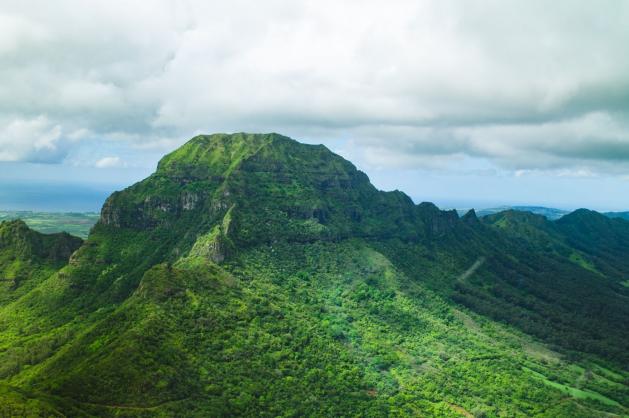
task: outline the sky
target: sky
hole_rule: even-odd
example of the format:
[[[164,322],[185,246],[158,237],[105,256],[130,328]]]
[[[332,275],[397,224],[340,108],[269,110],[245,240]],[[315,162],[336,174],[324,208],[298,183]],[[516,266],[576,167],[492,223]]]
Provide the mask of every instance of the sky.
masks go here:
[[[138,181],[153,171],[159,158],[198,133],[231,132],[278,132],[306,143],[321,143],[357,164],[379,189],[402,189],[416,201],[433,201],[443,207],[477,208],[514,204],[544,205],[567,209],[629,210],[629,1],[444,0],[268,1],[100,1],[58,0],[54,2],[0,0],[0,209],[24,208],[66,210],[98,209],[107,193]],[[79,206],[64,196],[85,193],[85,202]],[[31,197],[24,201],[19,193],[28,189]]]

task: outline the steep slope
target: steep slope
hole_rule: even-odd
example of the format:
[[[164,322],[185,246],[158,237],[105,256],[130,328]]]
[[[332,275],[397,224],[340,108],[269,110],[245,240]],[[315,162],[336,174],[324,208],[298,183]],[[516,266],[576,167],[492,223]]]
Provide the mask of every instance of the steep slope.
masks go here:
[[[509,240],[499,255],[510,255],[491,270],[496,276],[491,282],[490,292],[493,296],[471,297],[463,294],[460,299],[469,305],[484,306],[484,312],[489,313],[493,310],[498,310],[493,316],[514,323],[520,323],[519,327],[525,331],[565,348],[579,351],[594,352],[622,364],[629,362],[627,340],[629,334],[625,325],[629,314],[626,299],[629,295],[626,288],[618,284],[619,276],[600,270],[595,255],[589,249],[577,244],[574,239],[574,234],[566,231],[565,225],[571,219],[571,215],[552,222],[541,216],[523,212],[508,211],[484,218],[484,222]],[[612,264],[621,268],[625,259],[619,256]],[[625,254],[629,253],[629,246],[622,250]],[[628,233],[619,227],[619,234]],[[516,258],[519,262],[515,263],[508,258]],[[606,234],[606,229],[601,229],[601,234]]]
[[[510,324],[553,345],[572,357],[584,352],[598,354],[622,367],[629,361],[629,331],[625,325],[629,319],[629,308],[626,303],[629,289],[618,284],[614,277],[608,277],[596,270],[588,254],[570,246],[557,225],[541,216],[524,212],[510,211],[482,219],[482,223],[470,216],[464,217],[449,234],[433,238],[428,242],[410,242],[380,241],[375,244],[397,266],[409,276],[424,283],[436,292],[479,313]]]
[[[47,235],[33,231],[23,222],[19,220],[0,222],[0,306],[16,299],[27,292],[68,262],[69,256],[81,245],[82,240],[65,233]]]
[[[64,267],[0,309],[0,401],[27,414],[55,414],[73,416],[411,416],[509,416],[588,417],[627,413],[626,329],[611,326],[629,318],[622,294],[603,291],[601,276],[572,261],[566,251],[577,251],[554,238],[556,226],[523,222],[515,234],[481,222],[472,211],[460,219],[455,211],[444,212],[428,202],[416,205],[402,192],[380,192],[350,163],[321,146],[304,145],[280,135],[220,134],[196,137],[161,160],[153,176],[109,197],[89,238]],[[598,311],[582,299],[586,288],[606,302]],[[535,239],[524,240],[531,230],[540,231]],[[549,254],[545,240],[558,249]]]
[[[629,275],[629,223],[623,219],[611,219],[599,213],[585,209],[580,209],[566,216],[556,223],[568,242],[574,247],[590,255],[592,261],[596,267],[607,275],[615,278],[619,281],[626,280]]]

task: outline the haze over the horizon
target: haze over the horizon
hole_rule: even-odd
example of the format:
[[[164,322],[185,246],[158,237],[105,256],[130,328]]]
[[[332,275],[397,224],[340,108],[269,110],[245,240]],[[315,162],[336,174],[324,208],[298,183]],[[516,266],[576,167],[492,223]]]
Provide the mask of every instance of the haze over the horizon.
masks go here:
[[[110,191],[141,179],[153,170],[158,159],[197,133],[228,132],[279,132],[304,142],[322,143],[357,164],[379,188],[403,190],[417,201],[431,200],[443,207],[486,207],[507,204],[543,205],[567,209],[587,207],[599,210],[629,210],[629,73],[629,3],[621,1],[578,2],[512,1],[473,2],[463,1],[335,1],[253,2],[155,1],[151,2],[95,1],[89,3],[61,0],[52,8],[42,8],[35,2],[6,0],[0,9],[0,209],[12,209],[10,195],[39,188],[49,194],[34,192],[33,205],[46,206],[57,187]]]

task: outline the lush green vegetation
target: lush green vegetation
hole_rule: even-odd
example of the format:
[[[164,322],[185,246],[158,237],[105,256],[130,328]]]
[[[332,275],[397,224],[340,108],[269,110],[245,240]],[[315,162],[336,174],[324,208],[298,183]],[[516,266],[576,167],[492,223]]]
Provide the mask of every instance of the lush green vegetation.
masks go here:
[[[0,288],[0,389],[0,412],[6,415],[113,416],[400,416],[491,417],[506,416],[575,417],[622,416],[629,414],[628,305],[629,290],[624,284],[626,230],[622,224],[601,222],[595,213],[580,213],[557,222],[519,212],[507,212],[478,220],[473,212],[461,218],[454,212],[443,212],[430,204],[416,205],[401,192],[380,193],[351,164],[320,146],[303,145],[280,135],[233,135],[199,136],[162,160],[155,175],[109,198],[88,240],[78,249],[66,245],[65,262],[46,256],[66,244],[58,236],[43,238],[19,222],[3,223],[0,233],[0,267],[9,272],[17,258],[21,271],[34,277],[22,291]],[[601,254],[597,230],[615,239],[606,242],[611,254]]]
[[[82,240],[65,233],[47,235],[36,232],[28,228],[26,224],[20,220],[0,222],[0,306],[14,300],[27,293],[68,262],[70,255],[81,245]]]
[[[20,211],[0,211],[0,221],[9,220],[21,219],[31,228],[39,232],[48,234],[62,232],[66,232],[84,239],[88,237],[90,230],[98,220],[99,214],[90,212],[78,213],[71,212],[67,213],[57,212],[42,212]]]

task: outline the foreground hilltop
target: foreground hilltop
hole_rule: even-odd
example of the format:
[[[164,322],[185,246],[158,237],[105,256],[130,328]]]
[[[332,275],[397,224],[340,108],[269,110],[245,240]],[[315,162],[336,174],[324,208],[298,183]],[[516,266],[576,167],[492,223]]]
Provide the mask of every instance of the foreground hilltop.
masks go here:
[[[627,413],[629,292],[624,284],[629,234],[623,223],[602,223],[596,213],[581,213],[555,222],[518,213],[504,213],[479,220],[473,211],[460,218],[454,211],[441,211],[430,203],[415,204],[404,193],[377,191],[364,173],[323,146],[305,145],[279,134],[199,135],[161,160],[154,175],[108,198],[88,239],[49,274],[0,307],[0,411],[9,415],[124,416],[517,416],[576,417],[619,416]],[[611,237],[608,255],[599,251],[598,233]]]

